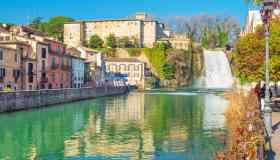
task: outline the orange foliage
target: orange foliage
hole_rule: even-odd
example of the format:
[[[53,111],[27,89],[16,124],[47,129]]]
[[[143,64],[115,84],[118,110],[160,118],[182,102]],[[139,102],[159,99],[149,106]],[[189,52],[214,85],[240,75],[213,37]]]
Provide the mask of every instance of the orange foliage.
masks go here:
[[[253,94],[245,95],[244,93],[235,92],[231,93],[227,93],[225,97],[232,103],[226,112],[227,125],[229,129],[228,144],[228,149],[224,153],[220,153],[217,157],[217,160],[239,160],[243,159],[250,160],[258,160],[258,149],[264,146],[265,141],[264,138],[264,124],[259,111],[258,106],[257,97]]]

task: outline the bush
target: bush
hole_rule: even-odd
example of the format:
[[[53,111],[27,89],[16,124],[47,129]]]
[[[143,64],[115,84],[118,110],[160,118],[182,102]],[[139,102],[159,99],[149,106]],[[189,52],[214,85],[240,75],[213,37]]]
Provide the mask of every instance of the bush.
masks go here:
[[[92,37],[91,35],[89,42],[88,41],[88,46],[91,48],[101,48],[103,45],[104,41],[97,35],[93,35]]]
[[[133,57],[138,56],[140,56],[142,52],[142,49],[140,48],[127,48],[128,54]]]

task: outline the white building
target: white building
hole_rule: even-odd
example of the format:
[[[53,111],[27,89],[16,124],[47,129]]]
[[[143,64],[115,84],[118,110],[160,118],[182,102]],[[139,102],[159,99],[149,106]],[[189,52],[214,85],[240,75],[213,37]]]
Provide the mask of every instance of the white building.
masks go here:
[[[72,88],[80,88],[84,86],[85,67],[85,60],[81,58],[72,56],[71,60],[72,64]]]
[[[241,36],[244,36],[250,33],[251,33],[255,32],[258,26],[263,25],[262,18],[260,12],[260,10],[249,10],[247,18],[246,23],[241,34]],[[280,9],[276,9],[275,11],[274,9],[274,16],[279,16],[280,14]]]
[[[138,60],[139,59],[131,58],[110,58],[106,60],[106,73],[111,74],[115,74],[117,73],[127,76],[128,85],[135,86],[136,86],[142,89],[144,88],[145,76],[145,63]]]
[[[71,87],[74,88],[80,88],[86,86],[84,85],[85,81],[85,59],[81,57],[81,53],[78,49],[74,48],[68,48],[66,52],[70,55],[71,55],[71,65],[72,69],[71,78]]]

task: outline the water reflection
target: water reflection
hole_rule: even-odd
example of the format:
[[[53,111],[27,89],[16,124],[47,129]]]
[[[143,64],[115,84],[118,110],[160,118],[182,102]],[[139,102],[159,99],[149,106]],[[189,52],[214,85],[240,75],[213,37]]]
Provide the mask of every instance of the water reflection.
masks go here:
[[[91,159],[169,159],[212,159],[216,152],[224,147],[218,136],[226,133],[222,130],[224,121],[222,112],[227,103],[220,97],[208,94],[158,93],[132,93],[126,96],[112,97],[63,105],[59,107],[54,107],[45,109],[1,115],[0,118],[0,159]],[[223,104],[220,109],[220,104]]]

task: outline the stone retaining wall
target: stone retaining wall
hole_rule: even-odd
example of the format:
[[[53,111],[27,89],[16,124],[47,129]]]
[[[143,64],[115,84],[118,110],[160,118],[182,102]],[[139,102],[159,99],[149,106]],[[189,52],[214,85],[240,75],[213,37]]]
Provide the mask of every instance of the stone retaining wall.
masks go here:
[[[7,112],[11,112],[35,108],[57,104],[65,103],[82,100],[100,97],[106,96],[110,96],[115,95],[124,94],[128,91],[127,87],[98,87],[96,88],[90,88],[70,89],[48,90],[29,91],[7,92],[0,92],[0,113]]]

